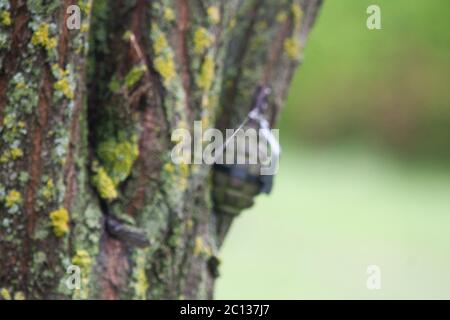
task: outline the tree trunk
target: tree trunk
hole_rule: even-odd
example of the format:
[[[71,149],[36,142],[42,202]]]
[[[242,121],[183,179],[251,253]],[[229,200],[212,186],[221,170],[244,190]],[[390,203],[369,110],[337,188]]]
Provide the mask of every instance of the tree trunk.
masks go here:
[[[200,120],[203,127],[236,128],[250,109],[255,90],[260,84],[273,88],[266,116],[274,126],[294,70],[301,58],[301,52],[320,5],[321,0],[132,0],[110,1],[105,0],[51,1],[0,0],[0,298],[53,299],[212,299],[219,251],[225,229],[219,212],[214,210],[212,168],[205,165],[174,165],[171,160],[171,133],[178,128],[193,130],[194,120]],[[82,16],[80,31],[66,28],[67,7],[72,4],[80,5]],[[78,266],[81,272],[81,288],[73,290],[66,285],[70,264]]]

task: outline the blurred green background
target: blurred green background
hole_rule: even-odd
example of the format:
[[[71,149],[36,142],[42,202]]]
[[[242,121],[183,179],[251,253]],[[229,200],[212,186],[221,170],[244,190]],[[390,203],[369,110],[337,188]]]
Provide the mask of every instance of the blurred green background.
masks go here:
[[[259,197],[256,206],[239,217],[233,226],[222,252],[223,262],[215,298],[232,299],[307,299],[450,298],[450,18],[450,0],[327,0],[308,41],[303,64],[295,76],[287,104],[280,123],[280,136],[283,147],[283,155],[273,194]],[[371,3],[381,6],[382,30],[369,31],[366,27],[366,9]],[[380,266],[382,289],[368,291],[366,267],[374,264]]]

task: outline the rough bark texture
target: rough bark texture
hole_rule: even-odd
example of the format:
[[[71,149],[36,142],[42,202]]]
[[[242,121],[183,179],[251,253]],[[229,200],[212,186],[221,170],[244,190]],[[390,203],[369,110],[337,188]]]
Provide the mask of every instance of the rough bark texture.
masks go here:
[[[259,85],[266,85],[272,88],[267,117],[274,124],[282,106],[291,77],[300,59],[305,40],[320,7],[321,0],[166,0],[76,1],[0,0],[0,283],[1,297],[36,299],[44,298],[161,299],[203,299],[212,297],[221,240],[220,212],[213,213],[211,167],[204,165],[174,165],[169,157],[172,148],[171,133],[178,128],[192,129],[194,120],[200,120],[204,129],[212,127],[235,128],[249,110],[255,88]],[[66,7],[77,3],[82,9],[82,29],[69,31],[65,26]],[[65,284],[67,267],[73,263],[82,269],[82,286],[80,290],[69,290]]]

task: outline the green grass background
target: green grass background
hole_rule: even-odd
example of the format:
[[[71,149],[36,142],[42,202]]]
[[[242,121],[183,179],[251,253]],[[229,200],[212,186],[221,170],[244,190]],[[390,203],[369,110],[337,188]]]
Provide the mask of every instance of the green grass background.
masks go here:
[[[217,298],[232,299],[288,299],[393,298],[450,298],[450,200],[450,172],[423,167],[406,167],[397,160],[372,151],[351,147],[337,149],[286,151],[282,160],[274,191],[270,197],[260,196],[255,207],[237,219],[227,239],[222,253],[223,263],[217,289]],[[373,264],[379,265],[382,272],[382,290],[372,291],[366,289],[366,267]]]
[[[221,276],[218,280],[216,298],[233,299],[285,299],[450,298],[450,160],[450,89],[450,1],[444,0],[327,0],[307,46],[304,63],[295,77],[280,127],[280,135],[284,150],[273,194],[259,197],[255,207],[245,212],[235,222],[222,250]],[[365,27],[366,9],[369,4],[379,4],[382,11],[382,31],[370,31]],[[366,267],[373,264],[380,265],[382,274],[382,289],[374,291],[366,289]]]

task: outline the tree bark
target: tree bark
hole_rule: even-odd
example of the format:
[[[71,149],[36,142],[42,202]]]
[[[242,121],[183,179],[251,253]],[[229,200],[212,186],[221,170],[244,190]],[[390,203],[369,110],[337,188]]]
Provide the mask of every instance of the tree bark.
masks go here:
[[[272,89],[266,116],[274,126],[294,71],[301,59],[304,44],[321,4],[321,0],[120,0],[42,1],[0,0],[0,298],[59,299],[211,299],[219,261],[218,256],[224,228],[218,210],[214,211],[212,167],[204,165],[174,165],[170,157],[172,148],[171,133],[178,128],[193,130],[194,120],[201,120],[203,128],[235,128],[250,110],[255,89],[262,84]],[[73,4],[81,6],[82,22],[80,31],[66,28],[67,7]],[[66,286],[67,269],[72,263],[81,269],[81,289],[71,290]]]

